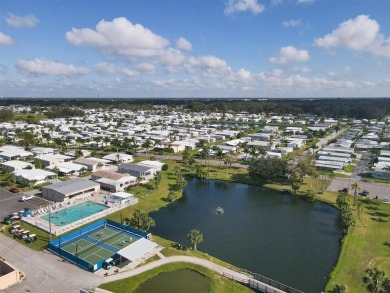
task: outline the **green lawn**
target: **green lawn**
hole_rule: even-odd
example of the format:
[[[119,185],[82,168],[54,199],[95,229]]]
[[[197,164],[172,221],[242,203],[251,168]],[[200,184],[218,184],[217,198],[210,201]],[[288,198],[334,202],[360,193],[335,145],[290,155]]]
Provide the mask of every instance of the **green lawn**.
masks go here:
[[[327,288],[328,290],[333,283],[344,284],[348,287],[348,292],[364,292],[362,278],[365,273],[366,268],[376,266],[386,272],[387,276],[390,276],[390,205],[381,203],[377,200],[363,199],[363,213],[361,218],[365,226],[359,221],[355,207],[351,207],[356,225],[352,227],[348,235],[344,238],[339,260],[332,273]],[[152,189],[152,183],[137,187],[129,191],[139,198],[139,203],[108,216],[111,220],[120,221],[121,215],[123,219],[132,217],[135,210],[142,209],[149,212],[168,205],[165,199],[169,190],[169,185],[174,182],[173,170],[175,166],[180,166],[185,174],[184,166],[180,162],[166,161],[169,169],[163,172],[161,186],[157,189]],[[231,168],[227,170],[223,165],[210,166],[209,179],[219,179],[257,185],[262,185],[271,189],[280,190],[287,188],[291,189],[291,185],[284,181],[276,182],[256,182],[247,175],[247,170],[240,168]],[[180,254],[196,256],[212,260],[231,268],[230,265],[198,251],[174,248],[172,242],[153,235],[154,240],[164,247],[163,254],[167,256]],[[34,249],[41,250],[47,246],[49,234],[27,224],[22,223],[23,228],[27,228],[38,235],[39,241],[27,245]],[[337,196],[336,192],[325,191],[322,195],[317,195],[318,200],[335,206]],[[304,195],[306,190],[314,189],[310,178],[305,178],[297,195]]]
[[[219,293],[223,293],[227,292],[232,293],[239,293],[252,292],[254,291],[238,283],[231,281],[212,271],[203,267],[196,265],[188,263],[172,263],[148,271],[133,277],[121,280],[100,285],[99,287],[106,290],[117,293],[127,293],[134,292],[138,286],[147,280],[156,276],[161,273],[169,272],[174,271],[180,269],[189,269],[194,270],[198,272],[207,278],[210,286],[210,292]]]
[[[351,164],[346,166],[343,168],[343,171],[348,173],[352,173],[355,167],[356,166]]]
[[[363,213],[361,216],[362,223],[358,218],[356,208],[352,206],[352,210],[356,224],[352,228],[350,232],[344,239],[341,253],[338,262],[331,275],[327,287],[329,290],[333,283],[343,284],[347,286],[348,292],[366,292],[362,279],[364,277],[366,269],[375,267],[385,271],[387,276],[390,276],[390,204],[381,204],[379,200],[361,199],[363,206]]]

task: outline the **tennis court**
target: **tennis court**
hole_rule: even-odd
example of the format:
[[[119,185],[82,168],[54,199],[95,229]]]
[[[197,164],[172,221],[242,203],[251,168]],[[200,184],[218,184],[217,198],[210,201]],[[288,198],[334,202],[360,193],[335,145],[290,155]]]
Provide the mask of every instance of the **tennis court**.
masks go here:
[[[86,269],[95,271],[95,270],[99,269],[104,261],[109,258],[119,258],[119,255],[116,255],[117,252],[146,236],[145,232],[134,229],[109,220],[103,220],[63,236],[53,241],[49,244],[49,248],[63,257]]]

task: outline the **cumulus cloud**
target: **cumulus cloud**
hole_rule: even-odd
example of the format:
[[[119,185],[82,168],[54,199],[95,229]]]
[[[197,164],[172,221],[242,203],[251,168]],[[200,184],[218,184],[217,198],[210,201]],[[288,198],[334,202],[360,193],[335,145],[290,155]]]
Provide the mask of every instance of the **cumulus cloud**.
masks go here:
[[[271,63],[284,64],[292,62],[305,62],[309,60],[310,58],[309,54],[307,50],[299,50],[292,46],[286,46],[288,47],[283,47],[280,49],[279,56],[277,57],[271,57],[269,60]]]
[[[226,2],[226,6],[224,11],[225,15],[228,15],[240,12],[244,12],[248,11],[251,12],[256,15],[256,14],[260,13],[265,9],[263,4],[257,2],[257,0],[229,0]]]
[[[1,31],[0,33],[0,45],[11,45],[15,42],[13,40],[10,36],[3,34]]]
[[[117,70],[116,66],[110,63],[103,61],[105,62],[101,62],[95,65],[95,69],[98,73],[103,74],[112,74],[117,72]]]
[[[315,39],[315,45],[328,49],[333,48],[342,47],[358,51],[368,51],[375,55],[382,56],[390,58],[390,38],[385,38],[380,32],[380,27],[378,23],[367,15],[359,15],[354,19],[350,19],[341,23],[338,28],[331,33],[321,38]]]
[[[148,74],[155,74],[156,72],[156,68],[154,64],[148,63],[141,63],[136,66],[136,69],[141,72]]]
[[[182,37],[180,37],[177,41],[177,46],[178,48],[183,50],[192,51],[192,45],[189,41]]]
[[[162,55],[165,48],[169,45],[169,41],[141,25],[132,23],[124,17],[120,17],[110,21],[101,20],[96,26],[96,30],[85,28],[80,29],[74,28],[70,31],[66,33],[66,39],[75,46],[87,46],[98,50],[103,54],[109,56],[145,57],[158,56]]]
[[[284,27],[294,27],[301,26],[302,24],[301,20],[297,19],[297,20],[292,19],[290,20],[285,21],[282,23]]]
[[[76,67],[70,63],[69,65],[54,61],[44,59],[36,58],[32,60],[26,60],[22,59],[17,61],[16,64],[17,69],[25,73],[36,75],[42,75],[65,76],[71,76],[82,75],[88,73],[88,69],[80,67]]]
[[[5,19],[6,23],[10,26],[17,28],[25,28],[25,27],[29,28],[36,27],[39,22],[39,21],[34,15],[20,16],[15,15],[11,13],[9,13]]]
[[[126,75],[128,77],[135,77],[139,75],[139,72],[133,69],[128,68],[124,68],[122,71],[124,75]]]

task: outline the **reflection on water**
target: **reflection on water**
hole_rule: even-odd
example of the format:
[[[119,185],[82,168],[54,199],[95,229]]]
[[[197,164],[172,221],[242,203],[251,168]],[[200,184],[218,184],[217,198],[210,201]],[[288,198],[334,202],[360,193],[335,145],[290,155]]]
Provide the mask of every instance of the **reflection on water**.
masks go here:
[[[288,195],[259,187],[229,182],[211,180],[206,182],[195,179],[188,179],[188,184],[185,188],[184,198],[152,214],[157,226],[150,232],[188,246],[187,235],[191,229],[198,229],[203,233],[205,242],[198,244],[198,249],[232,264],[271,278],[277,281],[307,292],[322,292],[331,271],[337,260],[340,248],[339,242],[341,235],[338,226],[339,212],[331,206],[320,203],[313,205],[292,197]],[[223,207],[224,214],[215,214],[215,207]]]

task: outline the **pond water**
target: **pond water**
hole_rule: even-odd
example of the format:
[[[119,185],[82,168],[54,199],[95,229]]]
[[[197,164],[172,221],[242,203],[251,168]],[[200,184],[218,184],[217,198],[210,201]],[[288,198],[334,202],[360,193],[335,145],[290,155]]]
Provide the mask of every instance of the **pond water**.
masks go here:
[[[209,180],[204,181],[188,178],[188,183],[184,190],[184,195],[181,199],[150,215],[156,220],[156,226],[151,231],[152,233],[188,246],[187,234],[192,229],[198,229],[203,233],[204,242],[198,244],[198,249],[237,266],[272,279],[305,292],[322,292],[339,254],[341,234],[338,225],[339,212],[334,208],[321,203],[311,204],[299,199],[295,199],[290,195],[260,187],[230,182]],[[222,207],[224,212],[219,214],[214,211],[218,207]]]
[[[192,293],[206,293],[210,291],[209,282],[207,278],[199,273],[193,270],[185,269],[180,269],[174,271],[160,274],[153,278],[149,279],[140,285],[135,291],[135,293],[156,293],[154,292],[165,293],[181,292]]]

